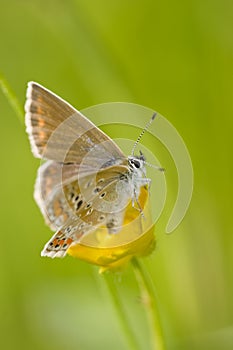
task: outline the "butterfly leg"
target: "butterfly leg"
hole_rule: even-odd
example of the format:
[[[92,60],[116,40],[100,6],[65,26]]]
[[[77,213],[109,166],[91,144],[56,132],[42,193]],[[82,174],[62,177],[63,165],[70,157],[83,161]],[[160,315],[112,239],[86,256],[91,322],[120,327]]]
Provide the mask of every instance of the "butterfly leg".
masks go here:
[[[148,187],[149,194],[150,194],[151,184],[152,183],[151,179],[146,178]]]
[[[135,188],[134,190],[134,195],[132,199],[132,207],[139,211],[142,217],[145,219],[145,217],[142,209],[140,204],[138,200],[138,196]],[[137,203],[137,207],[135,206],[135,202]]]

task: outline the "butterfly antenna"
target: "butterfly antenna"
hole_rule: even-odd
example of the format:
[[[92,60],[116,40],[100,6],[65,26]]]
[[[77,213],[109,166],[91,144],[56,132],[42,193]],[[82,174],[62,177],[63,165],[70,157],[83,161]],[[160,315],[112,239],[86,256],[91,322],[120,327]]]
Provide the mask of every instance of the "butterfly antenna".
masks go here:
[[[140,134],[137,139],[136,142],[135,142],[132,150],[131,155],[134,156],[134,153],[137,146],[145,132],[147,131],[154,120],[157,114],[156,111],[152,116],[148,123],[147,123],[145,127]]]
[[[163,172],[165,171],[165,168],[160,167],[149,163],[145,161],[144,162],[145,164],[150,167],[160,171]]]

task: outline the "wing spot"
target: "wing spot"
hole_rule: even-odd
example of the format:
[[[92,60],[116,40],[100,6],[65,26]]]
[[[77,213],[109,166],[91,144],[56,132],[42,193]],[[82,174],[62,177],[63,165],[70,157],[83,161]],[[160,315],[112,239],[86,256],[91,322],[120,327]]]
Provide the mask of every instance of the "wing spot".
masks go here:
[[[90,215],[93,211],[93,208],[91,208],[87,211],[86,215]]]
[[[88,181],[85,186],[86,189],[90,187],[93,183],[92,181]]]
[[[95,193],[95,194],[100,192],[101,190],[101,188],[100,187],[96,187],[93,192]]]
[[[71,227],[69,225],[65,230],[66,233],[70,233],[71,231]]]
[[[73,228],[72,226],[72,232],[75,232],[78,228],[78,226],[74,226]]]
[[[107,223],[106,225],[108,229],[112,229],[115,225],[116,226],[117,223],[116,220],[112,219],[108,222]]]
[[[100,198],[104,198],[106,194],[106,192],[102,192],[104,193],[100,194],[99,198],[100,196]]]
[[[74,193],[72,191],[70,194],[70,200],[72,200],[74,196]]]
[[[76,210],[77,211],[78,211],[82,205],[83,203],[83,202],[81,199],[78,203],[77,201]]]

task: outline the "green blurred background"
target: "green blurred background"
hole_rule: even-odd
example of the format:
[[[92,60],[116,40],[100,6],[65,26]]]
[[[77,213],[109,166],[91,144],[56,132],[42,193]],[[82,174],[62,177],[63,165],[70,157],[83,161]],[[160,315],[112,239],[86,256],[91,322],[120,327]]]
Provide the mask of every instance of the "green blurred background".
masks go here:
[[[158,242],[156,251],[144,261],[155,283],[162,317],[167,349],[233,349],[233,281],[232,194],[233,64],[233,2],[229,0],[143,1],[28,0],[0,0],[0,68],[23,106],[27,81],[34,80],[49,88],[80,109],[103,102],[120,101],[138,103],[159,111],[174,125],[182,136],[190,152],[195,174],[195,183],[192,203],[184,220],[177,230],[168,237],[162,232],[160,221],[157,227]],[[45,225],[32,196],[38,161],[32,157],[25,129],[0,91],[1,134],[0,138],[1,160],[1,286],[0,290],[1,310],[1,349],[104,349],[128,349],[102,278],[95,267],[69,257],[63,260],[42,259],[39,252],[52,233]],[[130,266],[121,274],[113,277],[142,348],[147,349],[148,329],[142,306],[138,300],[138,291],[133,272]],[[168,182],[169,197],[164,216],[171,210],[176,190],[176,176],[174,168]],[[171,161],[165,158],[159,160],[169,170]],[[111,129],[111,136],[117,136],[117,129]]]

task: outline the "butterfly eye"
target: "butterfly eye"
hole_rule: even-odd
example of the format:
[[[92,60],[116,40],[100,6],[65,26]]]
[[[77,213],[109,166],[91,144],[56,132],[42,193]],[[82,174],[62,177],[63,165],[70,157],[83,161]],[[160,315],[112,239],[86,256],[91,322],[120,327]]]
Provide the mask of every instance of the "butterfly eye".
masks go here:
[[[140,165],[140,161],[136,159],[132,159],[134,160],[131,160],[131,164],[136,168],[139,169],[141,164]]]

